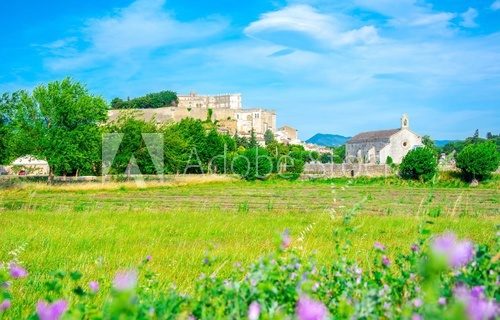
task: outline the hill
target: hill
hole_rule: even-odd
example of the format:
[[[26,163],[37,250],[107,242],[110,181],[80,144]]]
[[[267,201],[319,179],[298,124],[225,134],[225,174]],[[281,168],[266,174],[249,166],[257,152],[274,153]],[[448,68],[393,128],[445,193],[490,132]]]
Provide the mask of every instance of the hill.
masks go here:
[[[340,135],[332,134],[323,134],[319,133],[305,141],[308,143],[312,143],[314,144],[328,147],[333,146],[339,146],[344,144],[351,138]]]

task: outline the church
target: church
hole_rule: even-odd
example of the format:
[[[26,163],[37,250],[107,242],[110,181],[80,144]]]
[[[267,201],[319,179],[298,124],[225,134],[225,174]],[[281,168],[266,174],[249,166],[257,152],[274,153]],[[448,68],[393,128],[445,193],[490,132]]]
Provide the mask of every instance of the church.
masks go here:
[[[388,157],[392,158],[394,163],[399,164],[407,153],[411,150],[417,147],[423,146],[421,137],[410,130],[410,125],[408,114],[403,114],[400,128],[394,129],[365,132],[357,134],[346,143],[346,163],[360,163],[383,164],[387,163]]]

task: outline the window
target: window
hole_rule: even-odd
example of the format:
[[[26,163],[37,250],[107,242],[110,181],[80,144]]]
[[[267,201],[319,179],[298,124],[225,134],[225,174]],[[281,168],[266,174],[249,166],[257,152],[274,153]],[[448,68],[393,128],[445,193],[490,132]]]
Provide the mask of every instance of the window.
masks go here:
[[[255,113],[254,116],[255,119],[258,119],[259,117],[259,113]]]
[[[408,142],[406,141],[403,142],[403,147],[406,148],[408,147]]]

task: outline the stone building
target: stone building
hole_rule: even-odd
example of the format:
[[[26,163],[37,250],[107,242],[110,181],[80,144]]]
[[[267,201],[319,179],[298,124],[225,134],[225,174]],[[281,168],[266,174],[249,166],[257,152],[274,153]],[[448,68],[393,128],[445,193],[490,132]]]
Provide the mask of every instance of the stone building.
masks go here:
[[[179,101],[178,106],[182,108],[186,108],[217,109],[242,109],[242,99],[241,94],[230,94],[208,95],[199,95],[193,92],[189,93],[191,94],[185,95],[179,95],[178,98]]]
[[[275,137],[277,141],[282,143],[294,145],[301,144],[301,142],[299,139],[298,134],[298,130],[290,126],[286,125],[277,129],[275,133]]]
[[[236,133],[241,136],[250,136],[252,129],[253,129],[258,140],[263,140],[265,131],[269,129],[274,133],[276,130],[276,111],[260,108],[243,109],[241,103],[242,99],[240,94],[217,95],[211,96],[200,96],[195,94],[191,94],[186,96],[179,96],[179,104],[176,106],[171,106],[160,108],[148,109],[120,110],[110,110],[108,113],[109,121],[114,121],[125,112],[133,112],[137,118],[141,118],[147,121],[155,121],[158,123],[165,123],[170,121],[177,122],[185,118],[192,118],[200,120],[206,120],[210,113],[212,121],[217,121],[220,131],[228,133],[232,135]]]
[[[421,137],[410,130],[408,115],[404,114],[401,119],[401,127],[397,129],[383,130],[377,131],[365,132],[358,134],[349,140],[346,144],[346,163],[362,163],[385,164],[388,157],[392,158],[393,162],[399,164],[407,153],[414,148],[422,146],[422,141]]]

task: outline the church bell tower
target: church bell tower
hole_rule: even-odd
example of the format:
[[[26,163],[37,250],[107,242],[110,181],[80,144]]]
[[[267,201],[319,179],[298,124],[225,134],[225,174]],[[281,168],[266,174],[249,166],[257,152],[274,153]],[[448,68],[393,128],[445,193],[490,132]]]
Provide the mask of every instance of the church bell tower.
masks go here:
[[[406,113],[402,115],[401,120],[401,129],[409,129],[409,118],[407,114]]]

